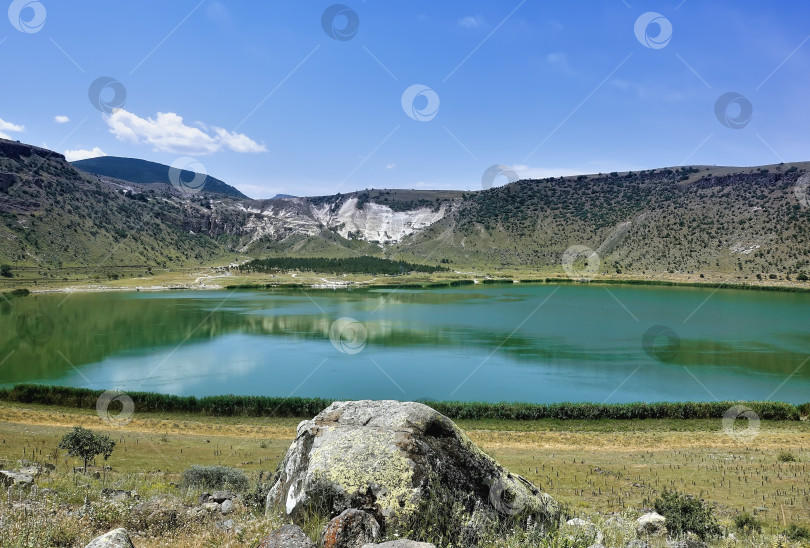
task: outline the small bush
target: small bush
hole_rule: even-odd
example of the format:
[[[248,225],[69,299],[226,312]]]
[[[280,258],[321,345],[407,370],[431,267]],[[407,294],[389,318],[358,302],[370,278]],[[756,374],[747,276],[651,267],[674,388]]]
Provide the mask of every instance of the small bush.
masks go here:
[[[778,454],[777,459],[780,462],[786,463],[787,462],[797,462],[796,456],[792,453],[788,451],[783,451]]]
[[[666,525],[670,533],[681,535],[691,532],[704,540],[710,537],[719,536],[721,532],[711,507],[704,505],[702,501],[690,495],[680,494],[675,491],[669,491],[665,490],[660,497],[655,500],[654,505],[655,510],[666,518]]]
[[[784,533],[787,538],[794,541],[810,540],[810,531],[807,527],[801,526],[795,524],[791,524],[785,531]]]
[[[747,513],[743,513],[734,518],[734,522],[737,529],[742,532],[749,533],[754,533],[752,532],[760,533],[762,529],[762,524],[751,515]]]
[[[221,465],[207,466],[194,465],[184,471],[182,475],[183,487],[200,487],[206,489],[217,489],[228,488],[238,491],[245,491],[248,487],[248,479],[244,473],[237,469]]]

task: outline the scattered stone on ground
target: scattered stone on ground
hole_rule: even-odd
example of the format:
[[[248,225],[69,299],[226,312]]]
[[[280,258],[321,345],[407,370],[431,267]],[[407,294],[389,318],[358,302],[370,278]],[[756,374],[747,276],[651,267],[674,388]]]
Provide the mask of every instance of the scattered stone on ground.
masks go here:
[[[92,540],[85,548],[135,548],[126,529],[120,528],[110,531]]]
[[[265,536],[259,543],[256,548],[315,548],[314,544],[306,535],[301,528],[296,525],[287,524]]]
[[[321,537],[321,548],[359,548],[365,544],[374,542],[380,538],[380,525],[372,515],[361,510],[351,508],[344,511],[328,523]]]

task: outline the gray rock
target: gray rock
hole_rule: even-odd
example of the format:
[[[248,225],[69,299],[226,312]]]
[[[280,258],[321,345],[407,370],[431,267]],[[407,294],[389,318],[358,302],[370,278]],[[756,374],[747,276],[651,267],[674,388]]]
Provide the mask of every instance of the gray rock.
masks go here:
[[[120,528],[108,532],[92,540],[85,548],[134,548],[126,529]]]
[[[38,476],[42,473],[42,469],[39,466],[33,465],[31,466],[26,466],[19,469],[19,473],[27,475],[34,477],[34,478]]]
[[[13,485],[20,486],[28,486],[33,484],[34,480],[33,476],[23,473],[5,470],[0,470],[0,482],[5,488]]]
[[[418,542],[406,539],[397,539],[399,540],[390,541],[377,544],[365,544],[360,548],[372,548],[376,547],[381,548],[436,548],[434,544],[428,543]]]
[[[656,512],[651,512],[643,515],[637,519],[637,534],[642,535],[657,535],[666,533],[666,518]]]
[[[314,544],[306,535],[301,528],[296,525],[287,524],[267,535],[260,541],[256,548],[315,548]]]
[[[231,513],[234,509],[234,503],[229,499],[225,499],[220,506],[220,510],[222,514],[227,514]]]
[[[380,538],[380,526],[376,519],[369,513],[352,508],[346,510],[329,522],[321,537],[321,548],[358,548],[367,543],[374,542]]]
[[[593,544],[588,547],[589,548],[607,548],[602,544]]]
[[[211,500],[218,503],[222,503],[227,500],[232,500],[234,497],[233,493],[229,491],[214,491],[214,493],[210,496]]]
[[[215,502],[207,502],[202,504],[202,508],[210,512],[219,511],[221,507],[221,505]]]
[[[448,418],[419,402],[367,401],[335,402],[313,419],[299,424],[296,437],[279,468],[277,479],[267,497],[266,508],[280,507],[296,521],[303,519],[308,505],[323,507],[326,514],[337,515],[349,508],[368,510],[386,528],[413,518],[423,500],[428,500],[435,489],[447,490],[455,500],[463,501],[469,514],[479,505],[496,517],[525,518],[540,524],[556,522],[560,512],[558,503],[522,477],[510,473],[482,451]]]
[[[212,493],[204,492],[199,496],[198,500],[200,504],[203,504],[211,501],[211,494]]]

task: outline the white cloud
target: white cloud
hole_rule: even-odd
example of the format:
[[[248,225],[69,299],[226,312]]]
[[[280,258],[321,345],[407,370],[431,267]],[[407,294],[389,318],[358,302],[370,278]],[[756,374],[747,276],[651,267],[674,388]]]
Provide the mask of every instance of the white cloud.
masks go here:
[[[156,118],[142,118],[123,109],[118,109],[104,118],[112,134],[120,140],[140,144],[149,144],[157,151],[191,155],[206,155],[225,149],[241,153],[255,153],[267,151],[265,146],[254,141],[245,135],[231,132],[222,128],[212,127],[214,134],[210,134],[206,125],[197,121],[196,125],[200,127],[192,127],[185,124],[181,116],[173,112],[165,113],[158,112]]]
[[[24,126],[5,121],[0,117],[0,138],[8,139],[10,140],[13,138],[4,132],[24,132],[25,130]]]
[[[62,115],[58,115],[54,117],[54,119],[55,123],[60,124],[64,124],[70,122],[70,118],[68,116]]]
[[[391,170],[395,168],[396,166],[396,164],[394,163],[390,163],[385,166],[387,170]]]
[[[458,24],[463,27],[468,28],[477,28],[483,25],[484,20],[482,16],[466,16],[458,20]]]
[[[102,150],[98,147],[94,147],[93,149],[89,150],[78,149],[76,150],[65,150],[64,154],[68,162],[72,162],[97,157],[106,156],[107,154]]]

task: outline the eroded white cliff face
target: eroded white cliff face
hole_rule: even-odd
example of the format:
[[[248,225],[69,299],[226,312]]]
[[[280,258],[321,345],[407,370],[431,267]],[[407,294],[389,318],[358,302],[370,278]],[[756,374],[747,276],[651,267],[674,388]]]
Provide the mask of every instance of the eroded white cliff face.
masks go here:
[[[252,243],[264,237],[280,240],[292,235],[314,236],[324,229],[332,229],[345,238],[354,238],[386,245],[396,243],[405,237],[421,230],[440,220],[448,213],[449,207],[443,204],[438,210],[423,208],[402,212],[394,211],[388,206],[367,201],[362,208],[358,208],[358,198],[352,197],[342,202],[330,202],[317,206],[302,198],[272,200],[240,208],[249,215],[244,230],[251,234],[250,241],[245,246],[245,250]]]
[[[342,236],[346,238],[352,237],[369,241],[378,242],[384,245],[396,243],[406,236],[413,234],[442,219],[447,214],[447,205],[442,205],[440,209],[423,208],[402,212],[394,211],[388,206],[371,202],[366,202],[362,208],[357,207],[358,200],[353,197],[342,203],[336,211],[334,205],[326,204],[318,208],[312,205],[312,212],[314,217],[327,228],[334,228]]]

